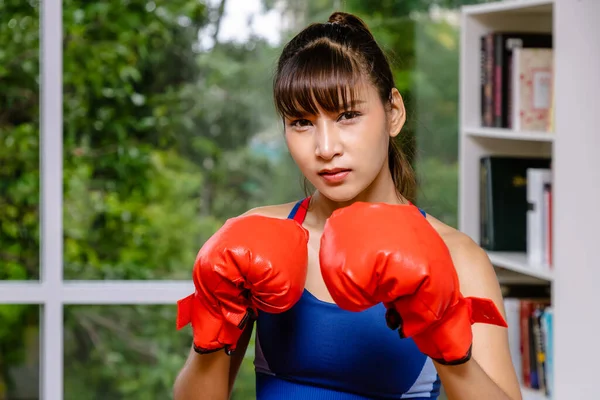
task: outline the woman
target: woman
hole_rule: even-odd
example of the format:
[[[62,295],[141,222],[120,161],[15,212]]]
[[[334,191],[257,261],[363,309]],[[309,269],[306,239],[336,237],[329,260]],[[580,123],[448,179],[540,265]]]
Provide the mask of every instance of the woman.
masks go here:
[[[258,312],[256,355],[257,400],[290,398],[355,400],[364,399],[437,398],[441,383],[449,399],[520,399],[520,389],[510,358],[506,330],[492,325],[474,325],[470,359],[457,365],[444,365],[423,354],[411,339],[402,339],[383,323],[386,310],[382,304],[357,313],[343,310],[336,305],[324,280],[319,261],[321,236],[333,212],[357,202],[397,204],[409,204],[415,181],[410,165],[394,140],[407,120],[402,98],[395,86],[388,61],[364,23],[353,15],[337,12],[324,24],[313,24],[302,31],[286,45],[280,58],[274,82],[275,105],[283,120],[289,152],[305,177],[317,190],[300,202],[254,209],[245,214],[297,220],[309,233],[305,289],[296,303],[284,313]],[[254,325],[248,323],[232,356],[218,350],[202,354],[192,351],[175,384],[175,399],[228,399]],[[448,248],[464,295],[489,298],[502,311],[502,298],[494,271],[484,251],[463,234],[422,212],[424,218],[437,232]]]

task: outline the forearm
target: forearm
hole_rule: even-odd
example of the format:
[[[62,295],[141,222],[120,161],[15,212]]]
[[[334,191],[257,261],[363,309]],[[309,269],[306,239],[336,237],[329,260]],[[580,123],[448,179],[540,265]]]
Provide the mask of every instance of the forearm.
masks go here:
[[[185,372],[185,371],[177,377],[173,392],[173,398],[176,400],[197,400],[201,399],[220,400],[227,400],[229,397],[227,377],[219,376],[213,378],[209,377],[198,376],[195,374],[190,374]]]
[[[229,397],[229,379],[230,357],[226,355],[223,351],[202,355],[194,354],[193,349],[189,358],[177,377],[173,389],[173,398],[176,400],[197,400],[201,399],[212,400],[227,400]]]
[[[232,393],[236,378],[242,363],[243,363],[244,357],[247,350],[247,347],[251,338],[254,325],[254,321],[248,324],[237,343],[237,348],[233,355],[230,358],[229,381],[229,393]]]
[[[521,400],[521,398],[512,398],[505,393],[487,374],[477,362],[473,358],[465,364],[453,366],[448,366],[435,363],[437,371],[445,391],[449,400],[479,400],[484,398],[487,400]]]

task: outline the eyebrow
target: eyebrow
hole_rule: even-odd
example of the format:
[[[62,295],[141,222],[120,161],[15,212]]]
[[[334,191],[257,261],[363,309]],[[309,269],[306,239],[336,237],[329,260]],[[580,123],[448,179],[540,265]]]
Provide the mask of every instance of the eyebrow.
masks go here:
[[[294,113],[284,117],[284,119],[302,118],[313,115],[312,113],[304,111],[298,110],[297,109]],[[368,101],[355,99],[353,100],[348,102],[348,109],[351,108],[355,107],[358,105],[366,103]],[[343,103],[338,105],[338,111],[344,110],[345,109]]]

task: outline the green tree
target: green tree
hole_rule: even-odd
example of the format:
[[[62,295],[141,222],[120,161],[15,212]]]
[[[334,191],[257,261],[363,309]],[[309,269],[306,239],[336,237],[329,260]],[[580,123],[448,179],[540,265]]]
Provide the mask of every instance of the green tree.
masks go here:
[[[9,0],[0,4],[0,101],[0,263],[0,279],[38,279],[39,245],[38,239],[39,231],[38,215],[39,195],[39,81],[38,77],[39,73],[39,8],[26,2],[17,0]]]
[[[39,136],[39,78],[39,34],[39,9],[36,4],[15,0],[0,2],[0,194],[0,280],[14,280],[37,279],[39,275],[39,219],[38,215],[39,199]],[[10,365],[18,364],[26,355],[22,344],[30,325],[37,325],[39,307],[23,305],[0,305],[0,400],[14,389],[14,383],[8,369]]]
[[[256,38],[245,44],[218,43],[208,51],[197,50],[196,33],[209,22],[210,11],[195,1],[155,3],[154,9],[130,9],[115,2],[108,5],[77,4],[72,15],[79,19],[66,23],[66,31],[74,31],[65,47],[65,101],[73,107],[65,109],[65,148],[71,149],[69,164],[65,166],[65,272],[70,279],[152,279],[165,277],[188,279],[197,249],[226,219],[268,201],[272,163],[248,148],[249,140],[266,126],[267,77],[260,75],[270,61],[268,45]],[[187,354],[191,337],[189,330],[179,333],[174,332],[174,307],[153,308],[136,306],[112,308],[71,307],[66,314],[69,337],[73,340],[67,348],[66,397],[134,398],[169,397],[172,383]],[[121,327],[116,321],[146,321]],[[239,387],[253,387],[241,378]],[[103,50],[88,54],[98,43]],[[118,56],[106,55],[116,48]]]

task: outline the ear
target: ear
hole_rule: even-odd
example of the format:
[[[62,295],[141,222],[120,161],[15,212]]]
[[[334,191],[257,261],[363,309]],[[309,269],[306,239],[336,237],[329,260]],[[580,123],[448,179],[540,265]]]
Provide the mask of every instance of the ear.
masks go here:
[[[390,111],[388,123],[389,127],[389,133],[391,137],[396,137],[400,132],[406,121],[406,112],[404,104],[402,97],[397,89],[393,88],[390,95]]]

